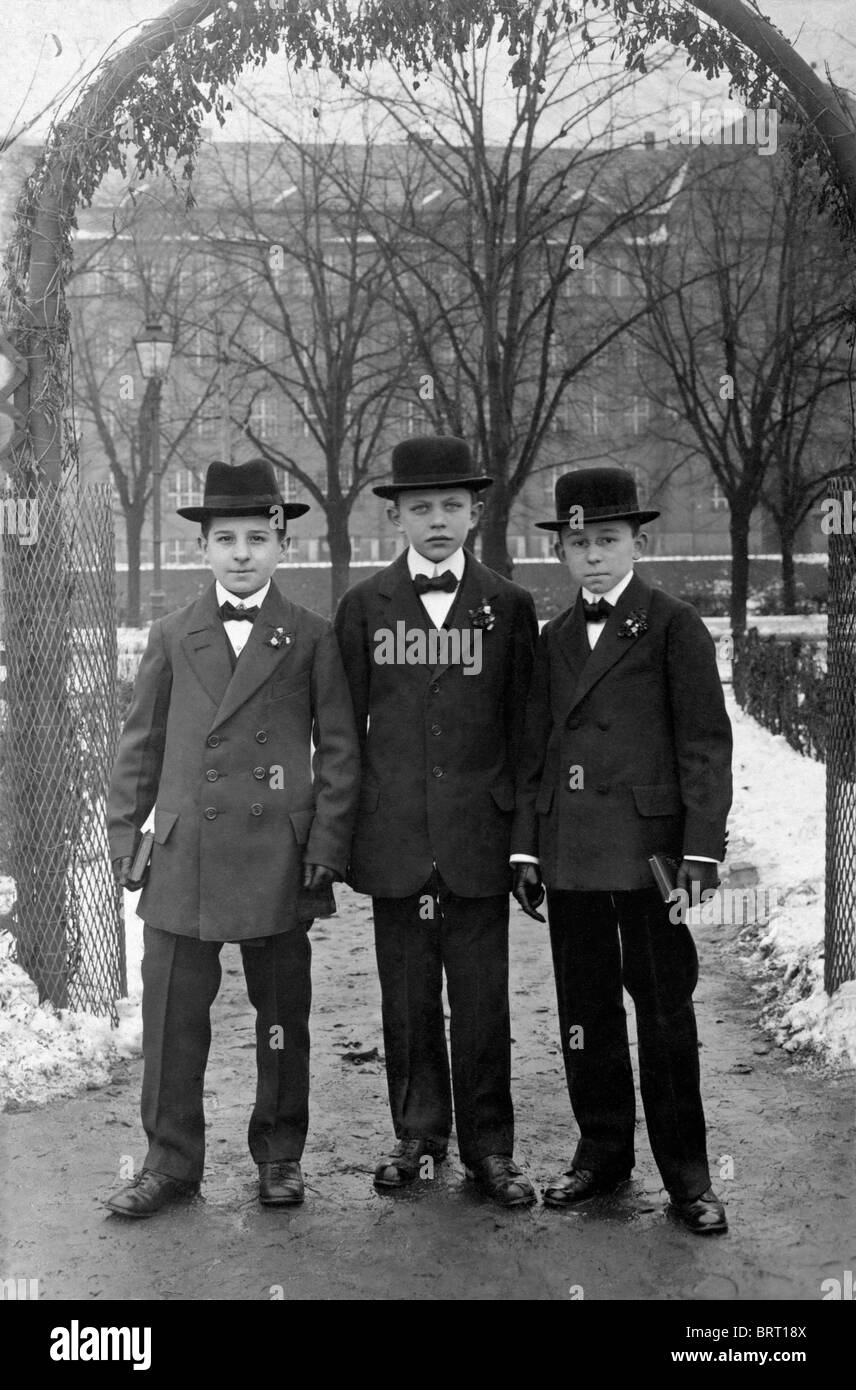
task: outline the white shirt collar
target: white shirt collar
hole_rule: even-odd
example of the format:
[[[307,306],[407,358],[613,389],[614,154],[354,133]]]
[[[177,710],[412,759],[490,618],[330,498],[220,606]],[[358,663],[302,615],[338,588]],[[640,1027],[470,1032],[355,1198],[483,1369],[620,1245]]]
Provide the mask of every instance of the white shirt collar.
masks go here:
[[[459,582],[462,578],[464,573],[466,560],[463,547],[459,547],[456,551],[445,560],[436,564],[422,555],[411,546],[407,550],[407,561],[411,578],[418,574],[430,577],[440,574],[450,569]]]
[[[607,602],[614,606],[619,598],[633,578],[634,572],[632,568],[619,582],[608,591],[600,595],[595,595],[583,586],[581,592],[586,602],[594,603],[601,597]]]
[[[215,585],[218,608],[226,602],[247,607],[252,606],[261,606],[270,588],[271,582],[269,579],[264,586],[254,593],[249,595],[236,595],[227,590],[217,579]]]

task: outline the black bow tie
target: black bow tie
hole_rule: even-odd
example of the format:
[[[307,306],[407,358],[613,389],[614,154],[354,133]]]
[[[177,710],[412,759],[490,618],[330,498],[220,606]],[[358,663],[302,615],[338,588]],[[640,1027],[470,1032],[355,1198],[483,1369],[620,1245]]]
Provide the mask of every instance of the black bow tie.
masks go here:
[[[416,592],[419,595],[434,591],[443,591],[451,593],[458,587],[459,581],[451,570],[446,570],[442,574],[431,577],[421,574],[416,574],[413,580]]]
[[[613,606],[607,602],[601,596],[596,603],[589,603],[583,597],[582,601],[583,609],[586,622],[600,622],[608,618],[610,614],[613,610]]]
[[[260,610],[259,606],[247,607],[235,607],[232,603],[227,601],[220,608],[219,612],[223,621],[245,620],[252,623]]]

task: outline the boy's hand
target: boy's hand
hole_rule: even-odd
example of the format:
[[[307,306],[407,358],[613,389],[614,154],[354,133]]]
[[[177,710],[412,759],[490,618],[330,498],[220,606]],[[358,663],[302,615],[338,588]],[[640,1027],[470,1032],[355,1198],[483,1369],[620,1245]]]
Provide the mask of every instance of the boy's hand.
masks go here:
[[[129,874],[132,861],[131,856],[127,856],[112,861],[112,867],[115,881],[118,886],[124,888],[128,887],[129,879]]]
[[[545,894],[539,865],[529,863],[519,863],[514,865],[513,887],[512,892],[514,897],[526,914],[535,920],[544,923],[547,919],[535,909],[543,902]]]
[[[313,891],[323,889],[331,886],[336,875],[334,870],[322,865],[305,862],[303,866],[303,888]]]
[[[684,908],[688,909],[705,901],[713,896],[720,883],[718,872],[718,864],[709,862],[684,858],[679,866],[676,877],[676,889],[685,891],[687,897],[683,904],[679,919],[686,922],[686,912]]]

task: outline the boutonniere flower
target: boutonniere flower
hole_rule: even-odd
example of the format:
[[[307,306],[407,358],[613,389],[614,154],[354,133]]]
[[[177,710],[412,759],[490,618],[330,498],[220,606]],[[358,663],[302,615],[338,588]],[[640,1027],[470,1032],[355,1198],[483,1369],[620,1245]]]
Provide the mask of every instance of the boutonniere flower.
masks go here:
[[[617,636],[623,638],[635,638],[648,630],[646,610],[633,610],[624,621],[618,631]]]
[[[478,607],[473,610],[468,610],[473,628],[478,628],[490,631],[494,626],[496,621],[496,617],[489,603],[483,598]]]
[[[266,640],[265,644],[274,648],[287,647],[291,645],[293,641],[293,634],[285,631],[284,627],[276,627],[271,634]]]

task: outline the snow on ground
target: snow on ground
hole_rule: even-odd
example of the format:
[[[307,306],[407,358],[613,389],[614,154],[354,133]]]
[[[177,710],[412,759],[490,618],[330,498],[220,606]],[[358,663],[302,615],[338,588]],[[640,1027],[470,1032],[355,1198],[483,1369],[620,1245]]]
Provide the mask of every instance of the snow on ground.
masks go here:
[[[86,1013],[55,1009],[48,1003],[39,1004],[37,989],[26,973],[10,958],[14,940],[8,931],[0,931],[0,1111],[28,1108],[109,1084],[116,1060],[138,1055],[141,1048],[141,985],[142,925],[134,910],[140,893],[125,894],[125,920],[128,985],[128,997],[117,1004],[118,1026],[113,1028],[109,1020]],[[8,912],[14,897],[14,885],[10,879],[0,879],[0,913]]]
[[[811,1049],[838,1063],[856,1066],[856,980],[843,985],[830,1000],[823,988],[825,833],[825,768],[822,763],[802,757],[780,736],[771,733],[745,714],[729,694],[729,711],[735,733],[734,800],[730,821],[730,851],[725,870],[735,861],[748,861],[758,872],[758,889],[766,890],[771,905],[768,924],[747,926],[736,943],[760,981],[763,1004],[762,1022],[788,1051]]]
[[[746,862],[757,869],[758,886],[773,902],[767,923],[744,926],[732,939],[732,949],[740,953],[755,978],[762,1003],[762,1022],[788,1052],[807,1051],[835,1064],[856,1066],[856,981],[847,983],[829,1000],[823,989],[823,890],[825,814],[825,770],[822,764],[806,759],[743,713],[729,695],[729,710],[735,731],[734,804],[730,821],[730,850],[725,873]],[[140,1053],[140,1023],[142,925],[134,910],[139,894],[125,894],[128,997],[118,1004],[119,1026],[112,1030],[108,1020],[39,1005],[32,981],[8,958],[13,939],[0,929],[0,1109],[33,1106],[108,1083],[114,1061]],[[0,914],[9,911],[13,890],[10,880],[0,880]]]

